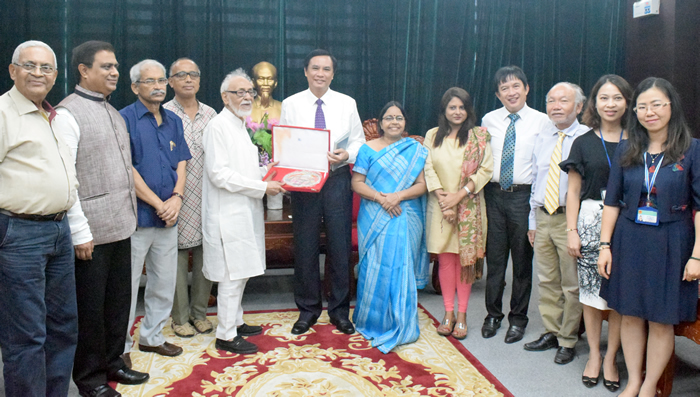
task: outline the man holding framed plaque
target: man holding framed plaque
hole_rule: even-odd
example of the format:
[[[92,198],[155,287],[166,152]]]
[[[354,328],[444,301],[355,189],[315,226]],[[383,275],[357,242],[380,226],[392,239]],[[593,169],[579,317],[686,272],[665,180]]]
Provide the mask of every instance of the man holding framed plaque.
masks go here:
[[[351,246],[352,206],[351,177],[348,164],[353,163],[359,149],[365,140],[355,100],[348,96],[329,89],[338,61],[326,50],[317,49],[306,55],[304,72],[310,88],[283,100],[280,125],[330,130],[331,151],[327,155],[331,170],[323,187],[318,193],[292,192],[292,204],[295,265],[295,301],[301,315],[291,330],[293,334],[304,334],[316,322],[322,311],[322,289],[319,266],[321,225],[325,224],[327,254],[330,260],[330,271],[324,276],[330,278],[331,291],[328,300],[328,313],[332,323],[342,332],[350,335],[356,331],[349,319],[349,258]]]

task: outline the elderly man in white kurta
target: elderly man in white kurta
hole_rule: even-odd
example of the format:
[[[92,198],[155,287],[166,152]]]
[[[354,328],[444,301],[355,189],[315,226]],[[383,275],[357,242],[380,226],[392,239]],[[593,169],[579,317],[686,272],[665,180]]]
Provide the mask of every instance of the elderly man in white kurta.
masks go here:
[[[265,269],[264,218],[262,199],[265,194],[275,195],[284,192],[279,182],[261,180],[266,169],[259,167],[258,150],[252,143],[245,127],[245,118],[251,113],[253,100],[256,94],[252,81],[241,68],[226,76],[221,86],[221,93],[225,108],[209,122],[203,136],[203,148],[205,159],[203,185],[202,207],[204,274],[207,279],[218,282],[218,325],[216,333],[216,348],[239,354],[257,353],[257,346],[242,337],[261,334],[262,327],[244,324],[241,302],[246,282],[249,278],[263,274]]]

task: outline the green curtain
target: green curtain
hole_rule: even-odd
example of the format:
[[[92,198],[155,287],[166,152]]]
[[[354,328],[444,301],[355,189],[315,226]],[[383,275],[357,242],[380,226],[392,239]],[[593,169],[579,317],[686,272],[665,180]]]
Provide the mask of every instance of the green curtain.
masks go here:
[[[6,2],[0,9],[0,58],[9,64],[14,48],[23,41],[33,39],[45,41],[55,50],[59,60],[60,76],[48,99],[54,104],[71,92],[75,83],[69,70],[70,49],[87,40],[96,39],[111,42],[115,47],[121,74],[119,86],[111,101],[118,109],[136,100],[130,88],[129,68],[144,58],[156,59],[168,67],[178,57],[190,57],[199,64],[203,74],[199,99],[217,109],[222,107],[218,86],[226,73],[238,67],[248,70],[256,63],[265,60],[277,65],[280,82],[274,96],[279,100],[308,87],[303,72],[303,58],[314,48],[328,48],[340,61],[331,87],[356,99],[361,119],[372,118],[388,100],[398,100],[406,106],[411,134],[422,134],[435,125],[440,97],[451,86],[461,86],[471,93],[479,117],[500,105],[494,94],[493,74],[501,66],[513,64],[523,67],[530,81],[529,105],[543,111],[546,92],[555,82],[568,81],[579,84],[587,92],[601,75],[608,73],[622,74],[624,70],[625,0],[355,0],[348,1],[307,0],[27,0]],[[0,81],[2,93],[12,86],[8,73]]]

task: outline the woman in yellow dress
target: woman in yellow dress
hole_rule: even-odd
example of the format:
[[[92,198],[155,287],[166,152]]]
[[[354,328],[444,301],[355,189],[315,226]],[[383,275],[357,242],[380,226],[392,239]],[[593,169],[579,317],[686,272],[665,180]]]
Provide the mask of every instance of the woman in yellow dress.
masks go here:
[[[438,126],[426,132],[424,144],[429,151],[424,170],[429,194],[426,222],[428,252],[438,254],[440,281],[446,313],[437,331],[442,336],[451,335],[458,339],[464,339],[467,335],[466,313],[472,282],[481,277],[485,252],[487,221],[482,189],[491,178],[493,170],[493,160],[489,142],[490,136],[484,127],[475,127],[477,118],[470,95],[463,89],[454,87],[447,90],[441,100]],[[458,311],[455,322],[454,306],[455,290],[458,298]]]

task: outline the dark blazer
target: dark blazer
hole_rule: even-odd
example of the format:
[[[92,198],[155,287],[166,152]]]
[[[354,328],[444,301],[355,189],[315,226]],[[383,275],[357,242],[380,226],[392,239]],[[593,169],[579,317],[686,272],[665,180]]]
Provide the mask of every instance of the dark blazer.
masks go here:
[[[659,211],[659,222],[668,222],[677,221],[692,215],[692,209],[700,209],[700,141],[692,139],[690,147],[679,162],[664,165],[659,171],[655,182],[657,211]],[[612,165],[607,187],[605,205],[614,206],[619,206],[621,210],[620,214],[632,220],[636,219],[639,202],[643,194],[645,181],[643,165],[623,168],[620,165],[621,154],[628,148],[628,142],[623,140],[617,150]]]

